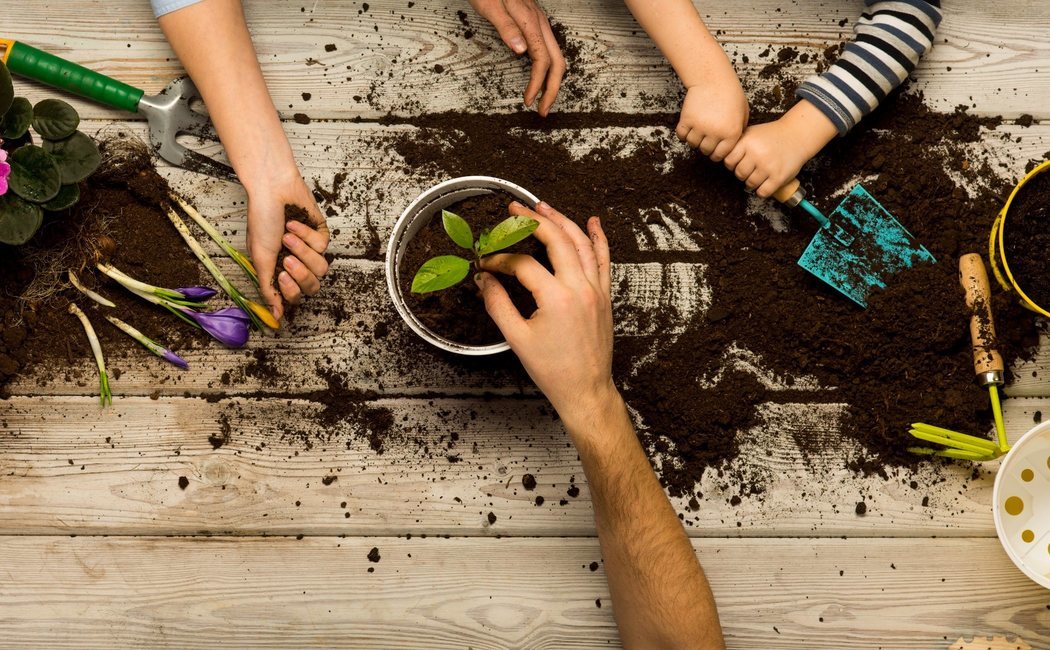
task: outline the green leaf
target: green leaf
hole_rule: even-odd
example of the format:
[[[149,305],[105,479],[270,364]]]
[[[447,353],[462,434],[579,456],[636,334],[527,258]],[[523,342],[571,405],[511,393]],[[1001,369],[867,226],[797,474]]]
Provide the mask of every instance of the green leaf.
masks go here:
[[[66,184],[76,183],[84,180],[97,169],[101,161],[101,155],[94,141],[82,132],[77,131],[71,136],[62,140],[44,140],[42,145],[54,158],[61,172],[61,183]]]
[[[10,73],[5,64],[0,60],[0,118],[6,113],[12,104],[14,97],[13,85]]]
[[[52,199],[41,205],[44,210],[55,212],[70,208],[78,202],[80,197],[80,192],[78,184],[61,185],[60,191]]]
[[[36,104],[33,110],[32,126],[42,138],[53,140],[61,140],[73,135],[80,123],[80,117],[74,108],[66,102],[58,99],[45,99]]]
[[[468,274],[470,270],[470,262],[463,258],[451,255],[435,257],[425,262],[418,271],[413,280],[411,289],[413,293],[427,293],[448,288],[462,281]]]
[[[451,239],[460,247],[469,250],[473,250],[474,241],[472,231],[468,223],[461,217],[449,211],[442,210],[442,220],[444,229]]]
[[[15,245],[23,244],[33,236],[42,224],[43,214],[39,206],[28,202],[9,192],[0,197],[0,243]]]
[[[54,158],[40,146],[28,145],[18,149],[8,158],[12,168],[9,179],[10,189],[20,197],[34,203],[44,203],[55,197],[61,188],[62,184],[59,168]]]
[[[513,245],[523,240],[532,234],[539,227],[539,222],[527,216],[512,216],[498,224],[488,233],[487,240],[483,241],[479,251],[479,255],[487,255]]]
[[[16,139],[21,137],[27,132],[32,121],[33,113],[32,104],[25,97],[16,97],[4,115],[1,123],[0,121],[0,137],[7,139]]]

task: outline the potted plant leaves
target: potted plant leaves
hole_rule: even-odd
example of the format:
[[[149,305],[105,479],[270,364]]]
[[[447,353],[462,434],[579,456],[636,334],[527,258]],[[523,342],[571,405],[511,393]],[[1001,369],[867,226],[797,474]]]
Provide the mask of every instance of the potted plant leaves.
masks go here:
[[[487,355],[509,350],[508,345],[487,313],[472,278],[482,257],[499,252],[531,254],[545,261],[545,252],[541,244],[530,236],[538,224],[531,217],[508,214],[508,205],[514,200],[533,208],[539,200],[523,188],[502,179],[480,176],[450,179],[427,190],[408,206],[395,225],[387,250],[386,275],[389,292],[399,313],[409,327],[426,341],[446,351],[466,355]],[[503,281],[514,302],[526,315],[536,308],[531,295],[514,279],[503,277]]]
[[[94,140],[78,130],[80,117],[72,105],[57,99],[45,99],[34,105],[25,97],[15,97],[11,77],[6,67],[0,61],[0,135],[3,151],[0,155],[0,244],[19,245],[28,241],[42,225],[46,213],[66,210],[76,204],[80,195],[78,183],[86,179],[100,165],[101,157]],[[30,127],[40,139],[40,145],[35,144]]]

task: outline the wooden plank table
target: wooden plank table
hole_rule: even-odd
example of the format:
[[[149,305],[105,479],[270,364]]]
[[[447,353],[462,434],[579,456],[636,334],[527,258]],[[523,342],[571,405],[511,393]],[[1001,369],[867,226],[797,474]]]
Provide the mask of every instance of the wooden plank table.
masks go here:
[[[353,122],[391,112],[404,115],[457,108],[480,69],[501,69],[506,80],[483,90],[487,109],[514,112],[527,75],[478,17],[473,39],[454,38],[458,7],[431,0],[297,3],[259,0],[245,4],[265,72],[282,115],[304,112],[326,121],[286,126],[306,177],[328,187],[338,171],[383,186],[384,196],[356,195],[354,209],[333,217],[335,265],[327,291],[282,336],[255,338],[250,346],[286,360],[276,378],[245,374],[245,354],[207,346],[188,355],[195,372],[171,372],[137,354],[113,355],[109,365],[122,371],[113,408],[99,411],[89,361],[60,377],[32,373],[12,386],[15,397],[0,403],[0,645],[185,647],[201,645],[528,648],[608,647],[617,644],[612,612],[599,551],[580,463],[542,398],[511,376],[467,372],[445,358],[421,352],[404,329],[376,342],[371,328],[392,314],[368,225],[379,228],[380,248],[400,208],[434,179],[409,173],[380,145],[410,127]],[[751,470],[773,477],[765,498],[729,504],[733,492],[707,475],[698,507],[675,501],[714,588],[730,648],[965,648],[972,639],[1008,636],[1019,647],[1050,647],[1050,596],[1013,568],[995,538],[990,509],[993,462],[976,474],[962,465],[863,479],[841,468],[848,444],[836,434],[837,405],[765,404],[764,425],[748,432],[740,452]],[[1050,6],[1033,0],[956,0],[950,4],[934,50],[915,74],[929,103],[944,110],[964,103],[980,114],[1049,118]],[[27,0],[5,8],[5,33],[154,91],[181,71],[143,0]],[[621,5],[613,0],[546,0],[545,6],[583,45],[589,87],[559,104],[559,111],[582,110],[600,96],[610,111],[673,111],[678,82]],[[817,53],[845,38],[860,3],[710,0],[701,6],[754,91],[761,89],[759,52],[771,43]],[[337,369],[394,415],[393,443],[380,455],[351,430],[324,430],[306,416],[321,407],[310,394],[326,387],[317,369]],[[703,307],[706,283],[699,265],[617,265],[617,306],[675,310],[684,318]],[[1011,389],[1005,415],[1011,441],[1030,428],[1035,412],[1050,413],[1050,346],[1046,345]],[[174,185],[240,242],[244,230],[243,193],[235,187],[164,168]],[[1020,144],[986,141],[1012,175],[1050,149],[1050,125],[1007,125],[998,131],[1024,135]],[[144,133],[141,121],[77,101],[88,131]],[[803,457],[791,433],[825,439],[827,455]],[[629,317],[617,325],[619,336],[655,336],[643,320]],[[446,441],[456,434],[455,463],[417,441]],[[322,441],[308,449],[287,437],[286,422],[299,422],[299,435]],[[325,307],[339,302],[355,317],[337,323]],[[689,239],[663,235],[659,245],[688,248]],[[538,477],[534,493],[520,485],[525,472]],[[218,450],[208,440],[223,430],[230,440]],[[652,140],[654,132],[641,128],[629,136]],[[429,72],[437,63],[449,72],[436,78]],[[623,129],[607,127],[585,142]]]

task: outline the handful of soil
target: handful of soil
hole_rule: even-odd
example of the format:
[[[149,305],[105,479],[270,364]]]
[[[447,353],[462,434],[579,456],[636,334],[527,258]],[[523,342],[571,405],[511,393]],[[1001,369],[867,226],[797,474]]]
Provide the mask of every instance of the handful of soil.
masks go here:
[[[401,290],[408,307],[425,326],[445,338],[467,345],[488,345],[502,342],[504,337],[487,313],[480,293],[471,277],[450,288],[426,294],[411,293],[411,284],[416,271],[428,260],[435,256],[450,255],[473,258],[472,254],[456,245],[445,231],[438,212],[415,236],[408,244],[401,262],[400,277]],[[462,217],[469,223],[476,237],[483,230],[490,229],[510,216],[507,207],[516,198],[506,193],[499,192],[473,197],[456,202],[445,209]],[[524,316],[529,317],[537,308],[531,293],[513,277],[500,276],[500,280],[515,305]],[[506,252],[530,255],[549,267],[545,249],[539,241],[530,237]]]
[[[285,224],[294,221],[310,226],[309,214],[307,210],[300,206],[287,203],[284,207]],[[277,258],[274,275],[272,281],[272,285],[276,291],[280,294],[280,290],[278,282],[278,277],[284,268],[284,260],[292,254],[288,249],[282,246]]]
[[[1043,309],[1050,309],[1050,268],[1044,263],[1050,250],[1050,174],[1042,173],[1035,176],[1020,189],[1010,207],[1004,238],[1007,261],[1014,277],[1020,287],[1028,297]]]

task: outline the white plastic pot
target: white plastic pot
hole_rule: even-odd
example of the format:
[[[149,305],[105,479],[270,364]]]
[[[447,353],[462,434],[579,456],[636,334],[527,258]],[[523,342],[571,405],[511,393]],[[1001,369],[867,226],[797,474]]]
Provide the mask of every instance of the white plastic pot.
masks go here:
[[[1045,588],[1050,588],[1050,421],[1035,426],[1014,445],[1003,460],[995,480],[993,495],[994,520],[999,539],[1013,563],[1031,579]]]
[[[509,345],[505,342],[482,346],[458,343],[432,331],[419,321],[408,306],[401,290],[401,263],[408,245],[415,235],[444,209],[457,202],[475,196],[502,191],[514,197],[526,206],[534,208],[540,200],[523,188],[506,180],[485,176],[468,176],[448,180],[432,187],[417,197],[405,210],[396,223],[388,243],[386,258],[386,279],[390,295],[396,309],[409,328],[429,343],[443,350],[458,354],[473,356],[491,355],[509,350]],[[415,273],[413,268],[404,272]]]

